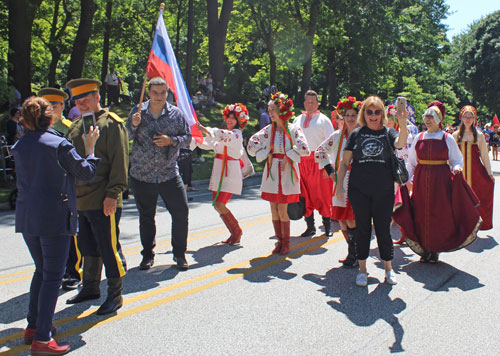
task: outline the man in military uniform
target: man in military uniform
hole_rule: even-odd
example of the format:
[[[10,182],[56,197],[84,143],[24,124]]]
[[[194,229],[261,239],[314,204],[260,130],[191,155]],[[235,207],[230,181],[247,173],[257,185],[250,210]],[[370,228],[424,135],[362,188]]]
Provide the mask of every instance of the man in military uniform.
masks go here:
[[[47,87],[42,89],[38,92],[38,96],[42,97],[49,101],[52,104],[54,113],[54,119],[53,123],[51,127],[62,133],[66,136],[71,125],[72,121],[65,118],[63,115],[64,107],[65,109],[64,101],[68,99],[68,94],[61,90],[54,88]]]
[[[67,88],[71,89],[75,103],[82,116],[75,121],[68,132],[68,137],[72,142],[78,153],[84,153],[82,134],[88,131],[90,126],[97,125],[101,133],[95,147],[95,156],[101,159],[96,178],[89,183],[77,182],[77,208],[79,216],[79,226],[78,243],[81,248],[84,258],[82,288],[77,295],[67,300],[68,305],[100,297],[100,285],[102,267],[104,263],[108,284],[108,293],[106,301],[98,309],[97,314],[106,314],[114,312],[122,306],[123,301],[122,294],[123,278],[126,273],[126,262],[122,252],[118,237],[119,231],[118,226],[122,209],[122,192],[127,188],[128,154],[128,134],[123,122],[116,114],[102,109],[98,89],[102,82],[92,79],[74,79],[65,84]]]
[[[54,113],[54,119],[52,127],[66,136],[73,121],[67,119],[62,115],[65,107],[64,101],[68,99],[68,94],[63,91],[56,88],[47,87],[42,89],[38,92],[38,96],[42,97],[49,101],[52,104]],[[72,238],[66,267],[66,271],[62,283],[62,289],[67,290],[72,290],[77,288],[81,280],[82,266],[82,256],[77,244],[77,239],[76,235]]]

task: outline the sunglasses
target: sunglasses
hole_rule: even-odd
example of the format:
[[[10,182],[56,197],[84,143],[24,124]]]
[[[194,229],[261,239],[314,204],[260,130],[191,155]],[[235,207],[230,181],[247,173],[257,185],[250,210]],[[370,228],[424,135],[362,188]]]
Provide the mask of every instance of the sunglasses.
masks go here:
[[[374,110],[374,111],[370,109],[367,109],[366,111],[366,115],[380,115],[382,112],[382,110],[378,109],[379,110]]]

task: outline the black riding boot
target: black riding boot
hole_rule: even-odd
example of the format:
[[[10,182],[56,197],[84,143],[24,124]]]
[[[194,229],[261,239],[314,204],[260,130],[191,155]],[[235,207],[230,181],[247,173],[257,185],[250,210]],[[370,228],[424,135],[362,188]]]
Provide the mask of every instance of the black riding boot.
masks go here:
[[[352,268],[358,266],[358,263],[356,255],[355,242],[355,229],[347,228],[349,238],[348,247],[348,255],[346,259],[343,263],[343,267],[350,268]]]
[[[97,312],[98,315],[102,315],[112,313],[122,307],[123,303],[122,293],[123,287],[123,280],[122,276],[117,278],[108,278],[108,293],[107,298],[103,304],[100,307]]]
[[[66,301],[67,304],[74,304],[89,300],[96,299],[100,298],[100,283],[103,263],[101,257],[85,256],[83,263],[82,288],[79,293]]]
[[[305,220],[307,224],[307,228],[301,235],[301,237],[306,237],[315,235],[316,232],[314,218],[314,212],[308,217],[304,217]]]
[[[322,220],[324,228],[325,235],[328,237],[331,237],[333,234],[331,230],[331,218],[327,217],[322,217]]]

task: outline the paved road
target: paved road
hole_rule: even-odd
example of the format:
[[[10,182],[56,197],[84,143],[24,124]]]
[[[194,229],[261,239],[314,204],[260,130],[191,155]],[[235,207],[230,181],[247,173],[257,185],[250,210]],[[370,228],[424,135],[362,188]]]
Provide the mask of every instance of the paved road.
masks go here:
[[[438,265],[421,264],[408,247],[396,247],[394,264],[399,284],[392,287],[383,283],[384,275],[374,240],[368,266],[370,274],[368,287],[361,288],[354,285],[356,270],[341,269],[337,260],[346,253],[346,245],[340,232],[328,239],[318,233],[314,238],[292,238],[293,251],[286,257],[270,255],[274,242],[269,206],[259,198],[259,178],[252,178],[245,182],[244,196],[231,202],[230,207],[241,223],[244,233],[241,246],[228,246],[218,243],[229,235],[210,203],[210,195],[205,186],[198,186],[190,206],[190,231],[187,256],[192,268],[181,273],[173,266],[170,243],[170,217],[163,207],[158,210],[158,240],[156,264],[150,271],[140,271],[137,267],[141,259],[137,214],[133,200],[127,200],[120,226],[122,242],[129,268],[124,291],[125,304],[118,314],[105,318],[94,314],[102,300],[69,306],[64,301],[76,292],[61,292],[55,317],[59,338],[70,342],[73,348],[71,355],[242,355],[391,355],[500,355],[500,278],[500,251],[498,247],[500,212],[498,178],[496,187],[495,229],[480,233],[480,238],[466,249],[443,255]],[[21,236],[13,233],[13,212],[3,211],[0,215],[0,355],[29,355],[28,348],[21,344],[22,329],[26,326],[25,315],[27,309],[29,284],[33,266]],[[306,226],[301,222],[292,222],[291,233],[297,237]],[[500,162],[493,162],[493,170],[500,176]],[[399,230],[393,228],[393,239],[399,238]],[[105,292],[105,281],[100,287]]]

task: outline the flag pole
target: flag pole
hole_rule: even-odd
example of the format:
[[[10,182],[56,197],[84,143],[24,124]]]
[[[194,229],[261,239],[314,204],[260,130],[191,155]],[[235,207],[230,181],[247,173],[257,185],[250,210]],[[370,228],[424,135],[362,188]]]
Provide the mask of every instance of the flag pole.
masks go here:
[[[148,76],[147,71],[146,71],[144,76],[142,88],[138,107],[138,112],[140,112],[144,98],[145,89]],[[161,3],[160,6],[160,11],[164,10],[165,6],[165,3]]]

